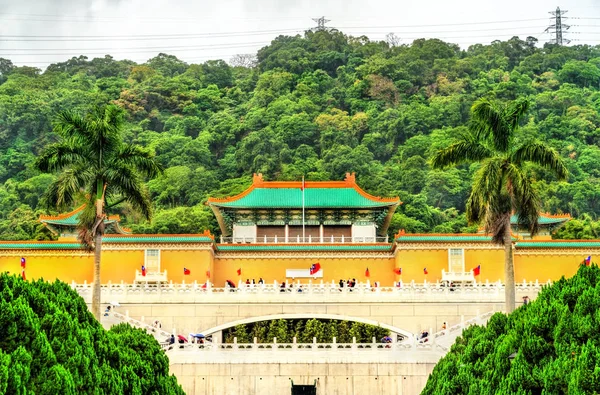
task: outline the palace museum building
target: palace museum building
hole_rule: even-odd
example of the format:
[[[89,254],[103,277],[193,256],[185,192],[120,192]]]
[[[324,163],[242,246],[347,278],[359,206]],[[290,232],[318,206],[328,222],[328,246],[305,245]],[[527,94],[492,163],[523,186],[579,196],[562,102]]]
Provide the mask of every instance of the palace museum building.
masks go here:
[[[504,248],[491,243],[491,238],[485,234],[411,234],[401,231],[392,238],[387,234],[392,215],[401,203],[398,197],[376,197],[362,190],[356,183],[354,174],[347,174],[344,181],[267,181],[259,174],[254,176],[252,185],[239,195],[226,198],[209,198],[206,204],[212,209],[220,227],[220,235],[202,234],[131,234],[119,225],[119,216],[111,216],[106,219],[107,234],[103,237],[101,277],[103,283],[166,281],[203,284],[209,281],[216,287],[223,287],[228,280],[236,283],[261,278],[268,283],[294,280],[303,283],[337,282],[341,279],[390,286],[408,282],[468,281],[487,282],[504,281]],[[79,209],[57,216],[41,216],[40,221],[59,236],[57,241],[0,241],[0,272],[21,273],[20,257],[27,258],[27,279],[61,280],[68,283],[91,283],[93,276],[93,255],[83,250],[76,238]],[[542,215],[539,220],[541,231],[533,238],[517,226],[513,217],[515,280],[521,282],[556,280],[563,276],[572,276],[586,257],[600,255],[600,240],[552,240],[551,233],[571,218],[567,215]],[[311,275],[311,266],[318,263],[321,269]],[[146,270],[146,276],[141,275],[142,265]],[[477,277],[474,269],[480,267]]]

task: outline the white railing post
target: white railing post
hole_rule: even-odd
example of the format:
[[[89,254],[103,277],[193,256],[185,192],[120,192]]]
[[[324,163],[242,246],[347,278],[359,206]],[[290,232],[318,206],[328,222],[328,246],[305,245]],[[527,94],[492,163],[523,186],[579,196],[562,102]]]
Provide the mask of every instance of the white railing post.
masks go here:
[[[277,339],[275,336],[273,339],[273,351],[277,351],[278,347],[277,346]]]
[[[275,235],[274,238],[274,243],[277,244],[278,240],[277,242],[278,238],[277,240],[277,235]]]
[[[236,352],[239,349],[237,339],[237,337],[234,337],[233,342],[233,348]]]
[[[352,350],[357,350],[356,337],[353,337],[352,340],[352,347],[351,345]]]
[[[253,340],[253,350],[257,350],[258,349],[257,342],[257,337],[254,337]]]
[[[297,350],[297,339],[294,335],[292,343],[292,350]]]

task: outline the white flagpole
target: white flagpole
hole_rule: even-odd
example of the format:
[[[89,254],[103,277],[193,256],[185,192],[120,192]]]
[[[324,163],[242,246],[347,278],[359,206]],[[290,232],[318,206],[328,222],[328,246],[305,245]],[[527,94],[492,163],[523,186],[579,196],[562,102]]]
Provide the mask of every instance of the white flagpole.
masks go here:
[[[305,186],[304,175],[302,178],[302,214],[303,240],[303,244],[305,241]]]

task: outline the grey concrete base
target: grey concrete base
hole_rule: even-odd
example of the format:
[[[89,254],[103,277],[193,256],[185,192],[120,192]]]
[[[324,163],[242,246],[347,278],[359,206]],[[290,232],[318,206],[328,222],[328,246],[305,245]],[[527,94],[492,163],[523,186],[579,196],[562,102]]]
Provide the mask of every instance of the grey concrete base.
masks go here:
[[[296,384],[312,384],[317,380],[317,395],[369,395],[417,395],[422,391],[435,363],[396,363],[392,362],[364,363],[265,363],[232,363],[193,364],[177,363],[170,366],[171,373],[176,375],[185,392],[190,395],[243,395],[290,394],[291,380]]]

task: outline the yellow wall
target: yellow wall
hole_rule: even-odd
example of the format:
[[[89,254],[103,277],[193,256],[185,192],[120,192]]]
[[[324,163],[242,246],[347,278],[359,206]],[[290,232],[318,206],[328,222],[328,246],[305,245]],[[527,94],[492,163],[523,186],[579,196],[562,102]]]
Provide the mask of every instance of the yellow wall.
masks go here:
[[[44,251],[35,250],[30,253],[35,255],[29,255],[27,251],[22,254],[26,259],[26,279],[38,279],[53,280],[58,279],[69,283],[73,281],[80,283],[93,281],[93,254],[65,253],[65,255],[53,255],[54,251],[47,251],[48,256],[43,256]],[[174,282],[191,282],[195,281],[202,283],[206,282],[206,270],[214,274],[213,255],[212,250],[161,250],[161,271],[167,270],[168,279]],[[141,267],[144,263],[144,250],[106,250],[102,252],[101,273],[101,280],[103,284],[110,282],[115,283],[133,283],[136,270],[141,271]],[[15,275],[21,273],[20,256],[9,256],[0,254],[0,272],[8,272]],[[183,267],[189,268],[192,274],[184,276]]]
[[[465,249],[465,271],[471,271],[480,264],[481,266],[480,275],[475,278],[479,282],[495,282],[499,280],[504,281],[504,249]],[[446,271],[448,266],[446,263]]]
[[[212,282],[219,288],[228,279],[238,283],[237,269],[242,268],[241,280],[262,278],[268,283],[285,281],[285,269],[309,269],[313,263],[319,262],[323,268],[324,282],[337,282],[341,279],[355,278],[360,282],[366,281],[365,270],[369,268],[371,282],[378,281],[384,286],[390,286],[397,280],[421,282],[426,279],[430,282],[441,280],[441,272],[448,269],[448,248],[432,246],[430,250],[410,249],[397,250],[395,258],[270,258],[214,258],[212,250],[161,250],[161,270],[167,270],[169,279],[176,283],[183,281],[203,283],[207,280],[206,271],[210,270]],[[589,250],[572,248],[568,250],[559,250],[536,253],[530,249],[515,252],[515,278],[517,282],[538,280],[544,282],[574,275],[584,257],[591,255]],[[62,280],[66,282],[89,283],[93,281],[93,254],[85,255],[76,252],[66,252],[61,256],[55,251],[46,251],[47,256],[43,256],[44,250],[21,253],[27,260],[26,274],[28,279]],[[144,259],[144,249],[136,250],[104,250],[102,258],[102,283],[133,282],[135,271],[141,269]],[[476,279],[480,282],[504,280],[504,253],[502,249],[476,249],[472,247],[465,249],[465,270],[469,271],[481,264],[481,275]],[[0,272],[21,274],[20,255],[7,255],[0,252]],[[402,275],[398,276],[393,271],[395,267],[402,267]],[[191,270],[191,275],[184,276],[183,271],[184,266]],[[429,274],[425,277],[423,270],[426,266]],[[300,282],[308,282],[307,278]]]
[[[211,250],[161,250],[161,271],[167,270],[168,279],[176,283],[180,283],[184,280],[188,283],[196,281],[199,283],[205,283],[207,279],[206,273],[209,269],[212,277],[214,277],[213,254]],[[190,270],[190,275],[184,275],[184,267]]]
[[[78,283],[82,283],[86,280],[91,283],[93,272],[93,260],[92,256],[60,256],[54,255],[42,256],[38,256],[23,254],[26,259],[26,278],[31,280],[42,278],[46,280],[53,281],[57,279],[69,283],[73,281]],[[8,272],[11,274],[21,274],[20,260],[21,256],[12,256],[0,255],[0,272]],[[35,251],[37,255],[43,251]]]
[[[371,282],[380,281],[382,285],[390,285],[393,280],[394,258],[373,258],[369,259],[347,258],[323,258],[319,259],[309,258],[268,258],[242,259],[236,258],[226,259],[216,258],[215,263],[215,276],[213,281],[216,287],[224,286],[226,280],[230,280],[237,284],[240,277],[244,282],[248,279],[258,281],[261,276],[266,283],[272,283],[275,279],[279,282],[285,281],[286,269],[309,269],[313,263],[319,262],[323,271],[323,281],[328,282],[334,281],[337,283],[341,279],[355,278],[358,282],[366,282],[365,272],[368,266]],[[237,272],[238,268],[242,268],[242,277],[237,276]],[[308,279],[299,279],[301,283],[308,283]],[[320,278],[315,281],[320,282]]]
[[[541,282],[554,281],[559,280],[563,275],[568,278],[574,275],[585,257],[589,255],[587,252],[582,251],[579,253],[573,250],[573,254],[565,255],[553,255],[549,254],[529,255],[516,256],[515,273],[515,282],[521,282],[525,279],[527,282],[538,280]]]
[[[404,282],[409,282],[413,280],[416,282],[422,282],[426,279],[429,282],[435,282],[441,279],[441,269],[448,270],[448,253],[447,249],[434,249],[432,250],[398,250],[396,256],[396,267],[402,268],[402,276],[395,275],[395,278]],[[424,268],[427,268],[428,275],[424,275]]]

